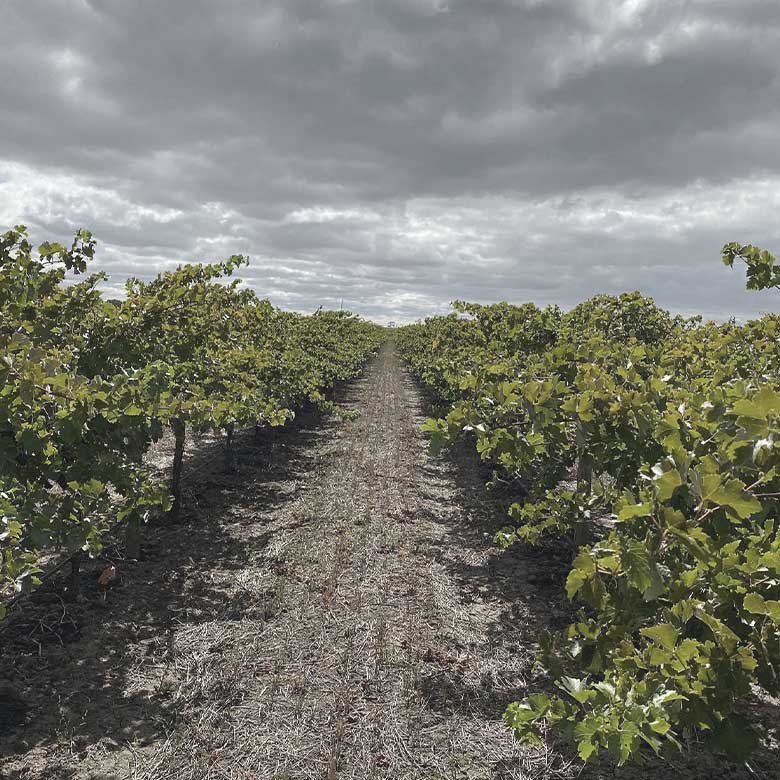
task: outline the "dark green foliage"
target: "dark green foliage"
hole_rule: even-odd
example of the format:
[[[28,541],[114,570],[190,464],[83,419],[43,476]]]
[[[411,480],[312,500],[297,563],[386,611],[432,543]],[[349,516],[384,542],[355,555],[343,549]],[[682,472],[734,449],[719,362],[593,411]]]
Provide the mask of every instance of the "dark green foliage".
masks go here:
[[[565,589],[579,610],[568,629],[545,640],[539,659],[561,692],[557,698],[538,693],[508,707],[504,718],[523,742],[540,742],[543,723],[575,742],[583,760],[607,751],[618,764],[640,760],[645,748],[665,756],[680,749],[690,735],[699,734],[712,749],[743,759],[761,734],[744,716],[744,704],[754,685],[773,695],[780,693],[780,344],[776,316],[741,325],[706,323],[674,317],[637,293],[618,296],[597,296],[565,314],[525,307],[456,305],[474,319],[439,317],[399,331],[399,344],[413,372],[450,407],[444,416],[426,422],[434,452],[448,446],[466,430],[473,435],[478,453],[505,482],[529,485],[510,510],[511,523],[495,537],[502,545],[556,538],[571,546],[573,561]],[[777,284],[775,260],[759,250],[731,245],[728,258],[743,257],[754,270],[752,287]],[[530,324],[527,339],[522,335],[524,316]]]
[[[44,551],[98,552],[104,532],[121,519],[136,525],[153,512],[168,509],[178,493],[186,428],[224,430],[228,454],[235,427],[252,423],[281,425],[306,403],[326,405],[325,394],[336,381],[354,376],[377,350],[383,330],[344,312],[324,312],[308,317],[280,311],[229,279],[247,260],[237,255],[222,263],[181,266],[146,283],[133,279],[127,281],[125,301],[104,301],[96,286],[107,277],[96,273],[73,285],[66,277],[85,273],[94,255],[94,242],[88,231],[79,231],[70,249],[45,242],[35,254],[22,226],[0,236],[0,578],[26,592],[38,582],[40,556]],[[178,442],[171,486],[163,485],[144,464],[145,450],[170,426]]]

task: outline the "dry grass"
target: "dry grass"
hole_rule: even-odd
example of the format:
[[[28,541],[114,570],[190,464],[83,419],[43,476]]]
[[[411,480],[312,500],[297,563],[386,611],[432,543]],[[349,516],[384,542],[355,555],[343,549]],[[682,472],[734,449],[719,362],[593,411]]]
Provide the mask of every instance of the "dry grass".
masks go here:
[[[276,437],[270,469],[247,433],[237,441],[240,475],[223,476],[218,445],[206,440],[189,466],[199,479],[191,485],[184,525],[152,528],[142,564],[119,566],[123,579],[102,608],[91,602],[69,614],[77,635],[69,641],[34,624],[59,613],[45,597],[15,628],[0,667],[33,700],[35,713],[28,728],[1,741],[0,777],[12,780],[260,780],[391,778],[397,780],[575,778],[582,768],[553,744],[537,749],[517,745],[499,719],[505,705],[539,684],[532,663],[539,631],[565,621],[567,609],[548,561],[519,552],[501,555],[489,540],[503,519],[487,499],[471,454],[448,460],[429,460],[419,430],[423,412],[419,393],[388,348],[363,379],[346,389],[345,401],[363,412],[354,424],[331,421]],[[673,771],[691,778],[714,776],[711,765],[690,763]],[[665,777],[666,770],[656,767],[623,777]],[[588,769],[588,777],[613,777],[612,769]]]

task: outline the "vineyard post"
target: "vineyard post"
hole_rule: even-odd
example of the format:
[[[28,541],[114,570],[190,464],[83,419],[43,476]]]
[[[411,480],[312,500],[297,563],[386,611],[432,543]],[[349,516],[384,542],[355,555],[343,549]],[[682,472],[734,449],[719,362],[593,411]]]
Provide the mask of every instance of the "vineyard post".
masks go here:
[[[81,589],[81,570],[80,572],[82,553],[79,549],[71,558],[71,570],[68,579],[66,589],[67,596],[70,601],[74,600],[80,595]]]
[[[132,560],[136,560],[140,558],[141,535],[141,521],[139,515],[135,513],[129,518],[126,530],[126,557]]]
[[[225,457],[224,466],[226,473],[231,473],[235,471],[234,441],[235,427],[232,423],[225,427],[225,448],[224,453]]]
[[[171,485],[171,490],[173,497],[173,502],[169,514],[172,519],[178,519],[180,514],[181,492],[181,477],[182,473],[186,428],[184,421],[179,418],[175,418],[171,423],[175,439],[175,447],[172,472]]]

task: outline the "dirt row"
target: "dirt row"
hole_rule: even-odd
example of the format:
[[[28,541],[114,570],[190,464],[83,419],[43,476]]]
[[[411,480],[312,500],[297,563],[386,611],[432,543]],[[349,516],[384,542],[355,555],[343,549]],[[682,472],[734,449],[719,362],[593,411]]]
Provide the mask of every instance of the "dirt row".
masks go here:
[[[425,409],[419,392],[388,345],[362,379],[343,390],[339,401],[362,412],[357,422],[312,419],[259,450],[248,432],[237,440],[239,475],[223,475],[217,444],[203,445],[187,467],[198,472],[180,525],[160,524],[150,529],[140,563],[122,562],[120,548],[110,548],[86,575],[85,602],[66,606],[53,587],[40,594],[32,606],[11,617],[1,634],[0,676],[22,692],[30,707],[26,723],[0,736],[0,777],[4,780],[132,780],[355,778],[433,779],[568,778],[580,774],[581,766],[563,746],[518,746],[499,718],[506,704],[543,684],[532,664],[540,632],[564,624],[567,615],[558,562],[518,550],[502,555],[490,542],[504,516],[484,489],[474,456],[465,450],[449,458],[431,460],[420,432]],[[735,777],[734,769],[696,760],[668,769],[655,766],[618,777]],[[108,562],[120,572],[115,586],[103,594],[91,583]],[[581,776],[613,777],[610,767],[595,767]]]

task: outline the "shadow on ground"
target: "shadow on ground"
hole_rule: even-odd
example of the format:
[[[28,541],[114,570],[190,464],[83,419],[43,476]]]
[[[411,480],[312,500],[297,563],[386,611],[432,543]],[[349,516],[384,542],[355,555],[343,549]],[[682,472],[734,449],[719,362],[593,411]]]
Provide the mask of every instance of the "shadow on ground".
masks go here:
[[[19,603],[0,626],[0,681],[21,695],[28,709],[21,723],[4,723],[5,732],[0,731],[0,762],[25,753],[24,769],[0,769],[3,780],[26,777],[37,768],[37,758],[56,745],[77,757],[86,757],[99,743],[102,750],[120,749],[121,745],[144,746],[169,731],[179,715],[164,678],[155,690],[140,686],[134,676],[139,666],[164,661],[175,652],[173,634],[208,621],[265,617],[262,604],[226,588],[211,572],[240,572],[252,557],[262,554],[270,538],[256,518],[280,508],[294,496],[298,484],[334,434],[334,425],[310,408],[284,429],[263,433],[258,441],[249,429],[236,436],[236,472],[225,474],[222,442],[209,436],[196,440],[185,462],[184,502],[180,521],[174,523],[163,517],[145,527],[140,561],[126,561],[121,541],[108,541],[100,557],[82,564],[82,595],[75,604],[63,601],[63,580],[55,577],[43,584],[29,599]],[[57,780],[76,777],[78,770],[44,761],[45,776]],[[109,565],[115,565],[118,575],[109,591],[100,590],[97,579]],[[241,532],[241,527],[255,525],[251,532]]]

